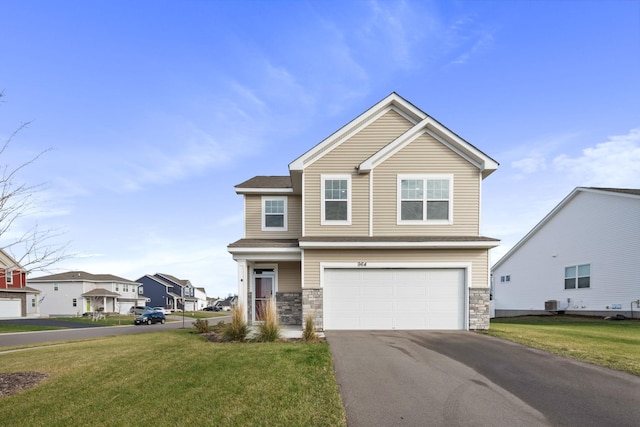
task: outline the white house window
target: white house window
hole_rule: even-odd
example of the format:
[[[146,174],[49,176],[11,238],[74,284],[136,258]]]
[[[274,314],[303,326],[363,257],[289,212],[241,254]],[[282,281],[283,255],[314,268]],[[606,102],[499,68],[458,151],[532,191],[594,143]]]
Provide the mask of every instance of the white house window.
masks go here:
[[[58,291],[59,287],[58,288],[58,283],[54,283],[54,291]]]
[[[75,307],[77,307],[77,299],[75,298],[73,298],[72,302],[72,306]]]
[[[590,288],[590,264],[585,264],[573,266],[565,267],[565,289],[571,289]]]
[[[11,269],[7,269],[5,270],[6,278],[6,283],[8,284],[12,284],[13,282],[13,276],[12,271]]]
[[[287,231],[287,197],[270,197],[264,196],[262,199],[262,231]]]
[[[140,286],[138,288],[138,294],[142,295],[143,293],[143,288],[144,287]]]
[[[509,282],[510,282],[510,275],[504,275],[506,276],[501,276],[501,281],[502,283]]]
[[[127,284],[123,284],[123,292],[128,292],[128,286]]]
[[[348,175],[326,175],[322,177],[322,193],[321,216],[321,223],[325,225],[350,225],[351,221],[351,177]]]
[[[400,175],[398,179],[398,224],[430,223],[437,224],[452,224],[452,188],[453,178],[449,175]]]

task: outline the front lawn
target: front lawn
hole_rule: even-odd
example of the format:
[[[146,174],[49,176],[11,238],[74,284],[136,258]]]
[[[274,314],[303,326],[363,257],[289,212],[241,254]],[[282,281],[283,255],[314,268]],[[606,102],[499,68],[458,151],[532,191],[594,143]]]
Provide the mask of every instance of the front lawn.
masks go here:
[[[47,373],[50,377],[38,386],[22,393],[0,399],[0,411],[3,425],[40,426],[94,425],[135,426],[151,423],[155,425],[234,426],[258,425],[271,426],[295,425],[346,426],[346,421],[333,371],[329,344],[279,343],[210,343],[187,329],[135,335],[119,336],[0,354],[0,372],[37,371]]]
[[[492,319],[488,334],[568,357],[640,376],[640,321],[636,320],[613,321],[593,318],[566,316],[525,316],[512,318],[500,318]]]
[[[59,327],[40,326],[30,325],[23,325],[11,324],[8,323],[4,324],[0,324],[0,333],[29,332],[36,331],[64,329],[65,328]]]

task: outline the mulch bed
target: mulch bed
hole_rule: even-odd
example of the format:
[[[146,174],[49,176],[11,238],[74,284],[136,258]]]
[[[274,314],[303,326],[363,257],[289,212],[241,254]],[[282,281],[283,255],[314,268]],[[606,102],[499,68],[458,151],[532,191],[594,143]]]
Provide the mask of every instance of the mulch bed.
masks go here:
[[[34,387],[39,384],[48,377],[48,374],[40,372],[32,372],[20,372],[0,373],[0,398],[6,397]]]
[[[207,341],[212,342],[231,342],[224,339],[219,333],[213,332],[209,332],[207,333],[203,333],[201,334]],[[279,342],[284,342],[295,343],[304,342],[303,338],[281,338],[276,341]],[[319,337],[317,342],[326,342],[326,339],[323,337]],[[251,342],[250,340],[243,342]]]

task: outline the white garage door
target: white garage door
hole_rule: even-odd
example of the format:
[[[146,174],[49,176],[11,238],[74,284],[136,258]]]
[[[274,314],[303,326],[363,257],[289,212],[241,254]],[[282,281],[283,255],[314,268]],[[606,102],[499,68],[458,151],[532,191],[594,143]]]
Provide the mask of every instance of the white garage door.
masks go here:
[[[17,299],[0,299],[0,317],[5,318],[10,318],[21,317],[21,300]]]
[[[324,328],[328,330],[344,329],[397,330],[421,329],[452,330],[465,329],[465,294],[463,269],[325,269],[323,297],[324,311]]]

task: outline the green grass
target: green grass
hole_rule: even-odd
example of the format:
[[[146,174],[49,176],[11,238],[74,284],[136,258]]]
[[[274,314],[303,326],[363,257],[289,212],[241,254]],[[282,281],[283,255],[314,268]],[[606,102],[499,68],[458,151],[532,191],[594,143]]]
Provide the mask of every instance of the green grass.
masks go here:
[[[527,316],[523,317],[492,319],[490,327],[487,334],[544,350],[556,354],[640,376],[640,321],[634,320],[612,321],[593,318],[561,316]]]
[[[132,315],[111,315],[103,318],[99,320],[93,321],[91,317],[65,317],[53,318],[57,320],[79,323],[85,323],[99,325],[104,326],[108,326],[129,325],[133,323],[136,316]]]
[[[185,318],[200,319],[212,318],[219,317],[228,316],[231,314],[228,312],[224,313],[220,312],[198,311],[194,312],[185,312],[184,315]],[[180,312],[173,312],[172,316],[182,317],[184,313]]]
[[[75,425],[98,426],[136,426],[150,422],[160,425],[235,426],[257,425],[266,426],[346,426],[346,420],[334,375],[328,344],[280,343],[209,343],[187,329],[146,334],[111,337],[11,353],[0,354],[0,372],[35,371],[46,372],[51,376],[37,387],[0,400],[1,425],[40,426],[62,426]]]

